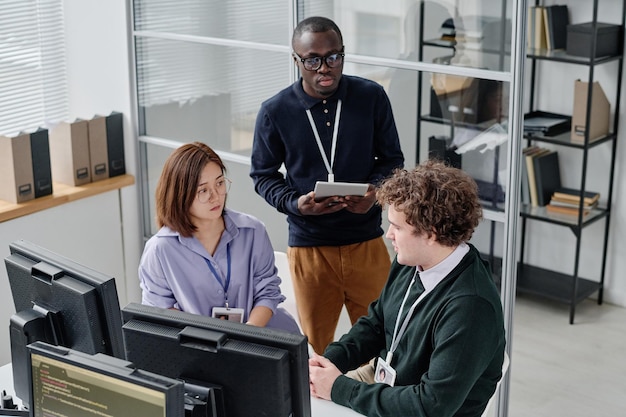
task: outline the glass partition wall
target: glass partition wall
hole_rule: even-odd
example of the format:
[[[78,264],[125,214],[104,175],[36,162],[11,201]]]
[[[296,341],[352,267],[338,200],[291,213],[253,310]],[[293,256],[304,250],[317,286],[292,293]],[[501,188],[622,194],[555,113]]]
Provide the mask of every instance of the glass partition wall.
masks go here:
[[[490,262],[502,294],[507,330],[507,342],[510,355],[515,282],[516,231],[519,193],[506,191],[519,189],[519,170],[525,14],[524,2],[509,0],[390,0],[385,2],[356,0],[269,0],[262,2],[251,0],[222,1],[218,0],[133,0],[132,39],[134,44],[141,170],[140,181],[143,198],[145,239],[154,234],[154,190],[165,158],[180,144],[199,139],[216,149],[225,160],[233,183],[228,203],[231,208],[251,212],[265,222],[276,250],[286,249],[287,231],[286,219],[256,195],[248,175],[255,117],[262,102],[300,77],[291,57],[291,33],[297,22],[308,16],[321,15],[334,19],[342,31],[345,47],[344,73],[369,78],[383,85],[391,101],[407,168],[430,156],[445,159],[467,171],[477,180],[484,205],[485,218],[472,240]],[[496,415],[507,415],[508,375],[502,385]]]

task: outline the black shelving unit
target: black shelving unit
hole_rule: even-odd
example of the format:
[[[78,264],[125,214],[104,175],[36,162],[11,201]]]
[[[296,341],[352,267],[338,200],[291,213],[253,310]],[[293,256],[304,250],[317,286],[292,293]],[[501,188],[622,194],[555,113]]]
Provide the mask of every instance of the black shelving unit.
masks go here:
[[[493,119],[477,123],[469,123],[444,117],[438,117],[424,111],[422,101],[424,90],[424,81],[422,72],[418,72],[417,107],[417,113],[418,119],[416,133],[417,138],[416,161],[420,162],[420,144],[422,140],[422,123],[445,125],[448,129],[448,140],[452,140],[455,136],[455,130],[459,128],[480,131],[484,131],[494,124],[503,122],[508,119],[507,115],[502,113],[503,103],[501,103],[500,113]],[[434,38],[426,39],[424,35],[425,21],[428,15],[428,3],[434,3],[422,0],[420,6],[418,56],[418,61],[424,61],[424,48],[432,48],[444,51],[449,54],[456,54],[461,45],[454,40],[447,40]],[[481,193],[485,197],[482,201],[484,209],[495,212],[504,212],[504,202],[498,199],[500,192],[498,188],[498,173],[500,168],[499,147],[494,151],[492,177],[483,183],[492,185]],[[510,55],[510,40],[505,36],[500,36],[497,45],[487,48],[480,47],[480,53],[487,54],[497,58],[494,70],[504,71],[506,58]],[[496,223],[492,221],[489,228],[490,235],[488,251],[482,254],[490,263],[495,282],[499,282],[501,259],[495,256],[494,246],[496,230]],[[501,34],[507,34],[507,21],[506,0],[502,0],[500,14],[499,29]],[[462,16],[456,15],[450,17],[457,23],[463,20]],[[429,95],[434,94],[430,91],[426,91]]]
[[[602,304],[613,192],[621,86],[621,79],[623,67],[623,51],[614,56],[596,58],[596,24],[598,20],[598,3],[605,0],[593,0],[592,31],[593,35],[588,58],[568,55],[562,50],[553,51],[537,50],[529,50],[527,57],[530,61],[530,101],[531,111],[535,110],[536,88],[538,75],[537,62],[541,60],[576,65],[588,66],[588,84],[586,114],[586,131],[583,143],[571,142],[569,132],[554,137],[540,136],[526,136],[527,143],[540,142],[578,149],[582,154],[580,188],[581,198],[586,189],[587,175],[589,168],[589,154],[600,145],[611,142],[611,160],[607,171],[608,191],[606,206],[595,209],[588,215],[583,215],[583,203],[581,199],[577,216],[557,216],[547,213],[545,207],[532,207],[528,205],[521,205],[521,236],[517,286],[518,291],[529,293],[570,305],[569,323],[574,324],[576,305],[597,292],[597,303]],[[524,261],[524,249],[527,241],[533,238],[527,235],[527,226],[529,221],[545,222],[570,228],[575,238],[575,247],[573,272],[568,274],[530,265]],[[597,140],[590,141],[588,128],[591,117],[591,106],[595,67],[611,62],[617,62],[617,85],[615,96],[614,120],[611,133]],[[584,228],[599,221],[605,221],[604,228],[599,281],[587,279],[579,276],[579,269],[582,233]],[[622,31],[625,23],[626,0],[622,0]]]

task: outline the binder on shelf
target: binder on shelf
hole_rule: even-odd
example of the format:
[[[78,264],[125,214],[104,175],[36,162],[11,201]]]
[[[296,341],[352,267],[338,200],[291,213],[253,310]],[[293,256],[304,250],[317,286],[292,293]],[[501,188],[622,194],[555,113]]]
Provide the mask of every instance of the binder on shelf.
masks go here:
[[[549,151],[549,152],[538,155],[533,158],[534,173],[537,192],[537,206],[544,206],[548,204],[554,192],[561,187],[561,182],[558,155],[557,151]]]
[[[92,119],[88,120],[88,133],[89,147],[90,169],[93,182],[109,178],[107,143],[106,126],[106,120],[104,116],[94,116]]]
[[[113,112],[106,117],[107,149],[109,168],[109,177],[111,177],[126,174],[125,165],[124,138],[123,127],[123,114],[119,112]]]
[[[592,87],[591,110],[589,125],[589,141],[590,143],[603,137],[609,133],[610,115],[610,104],[599,82],[595,81]],[[571,141],[575,143],[584,143],[585,139],[588,88],[589,83],[576,79],[574,87],[574,98],[573,113],[571,127]]]
[[[86,120],[77,120],[73,122],[62,122],[51,128],[50,133],[50,155],[52,170],[52,177],[55,182],[76,186],[91,182],[91,176],[89,150],[88,123]]]
[[[6,201],[16,204],[34,199],[34,188],[31,150],[30,135],[26,134],[22,134],[14,137],[0,136],[0,179],[0,200]]]
[[[537,110],[528,113],[524,115],[524,134],[531,135],[537,134],[545,136],[554,136],[568,131],[571,129],[572,117],[565,115]]]
[[[123,114],[118,112],[113,112],[107,116],[97,115],[90,119],[88,125],[89,135],[90,153],[92,172],[92,180],[95,181],[116,176],[125,174],[125,161],[123,127]]]
[[[44,128],[39,128],[30,134],[30,141],[32,162],[34,190],[34,197],[37,198],[48,195],[51,195],[53,191],[52,178],[50,157],[49,138],[48,130]]]

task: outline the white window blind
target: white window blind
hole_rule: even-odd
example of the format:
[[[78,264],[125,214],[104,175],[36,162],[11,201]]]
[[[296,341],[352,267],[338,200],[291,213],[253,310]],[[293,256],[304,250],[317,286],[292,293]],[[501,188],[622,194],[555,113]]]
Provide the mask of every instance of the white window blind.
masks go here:
[[[0,0],[0,135],[13,136],[19,132],[43,127],[48,123],[61,121],[68,117],[68,90],[67,85],[63,6],[62,0]]]

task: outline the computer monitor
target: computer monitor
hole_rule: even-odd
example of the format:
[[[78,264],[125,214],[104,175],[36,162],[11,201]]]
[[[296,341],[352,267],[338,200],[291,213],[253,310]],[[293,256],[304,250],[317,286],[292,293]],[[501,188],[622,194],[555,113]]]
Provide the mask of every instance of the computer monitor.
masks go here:
[[[180,381],[137,369],[132,363],[102,354],[91,355],[41,342],[36,342],[28,346],[30,393],[32,399],[30,416],[35,417],[62,416],[154,417],[184,417],[184,384]]]
[[[10,319],[11,353],[15,393],[26,407],[29,403],[28,391],[28,352],[26,346],[34,341],[43,341],[53,345],[59,345],[89,354],[104,353],[121,359],[125,358],[121,326],[122,325],[120,307],[114,278],[88,268],[27,241],[19,240],[9,244],[10,255],[4,259],[16,312]]]
[[[128,360],[142,369],[195,384],[213,386],[222,397],[225,414],[229,417],[248,417],[252,415],[279,417],[311,417],[308,364],[308,342],[305,336],[274,329],[260,327],[172,310],[132,303],[122,309],[124,342]]]

